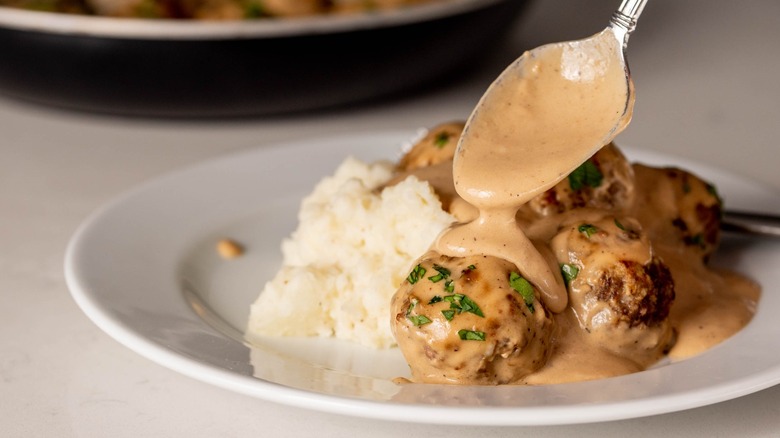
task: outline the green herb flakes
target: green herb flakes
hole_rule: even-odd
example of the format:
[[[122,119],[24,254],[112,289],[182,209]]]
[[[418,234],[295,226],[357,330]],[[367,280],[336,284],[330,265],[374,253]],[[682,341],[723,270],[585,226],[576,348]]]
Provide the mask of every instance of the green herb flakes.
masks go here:
[[[561,264],[560,267],[561,271],[566,287],[569,287],[569,284],[578,276],[579,270],[575,265],[571,264]]]
[[[438,295],[433,296],[428,303],[429,305],[437,303],[442,301],[442,297]]]
[[[443,297],[443,301],[444,300],[450,303],[450,309],[454,310],[459,314],[465,312],[472,313],[481,317],[485,317],[478,304],[468,297],[462,294],[454,294]]]
[[[590,160],[586,161],[571,173],[568,177],[570,187],[573,191],[577,191],[585,187],[590,187],[595,188],[600,186],[603,179],[603,175],[596,165]]]
[[[451,279],[445,282],[444,288],[445,292],[449,293],[453,293],[454,291],[454,281]]]
[[[425,267],[424,269],[420,264],[417,264],[410,273],[407,278],[407,280],[410,284],[414,284],[421,279],[425,275],[426,271]]]
[[[599,230],[598,228],[591,224],[583,224],[578,227],[578,231],[586,235],[586,237],[590,238],[593,234],[597,233]]]
[[[716,198],[718,205],[723,205],[723,200],[719,194],[717,190],[716,186],[713,185],[708,183],[706,186],[707,192],[712,196]]]
[[[447,269],[438,265],[434,264],[433,268],[438,272],[436,275],[427,278],[431,281],[435,283],[447,278],[450,276],[451,272]]]
[[[441,132],[436,135],[436,136],[434,140],[434,144],[437,148],[441,149],[447,145],[452,135],[453,134],[451,134],[447,132]]]
[[[413,315],[412,311],[416,306],[419,300],[412,299],[405,316],[409,320],[416,326],[420,326],[433,322],[429,318],[423,315]]]
[[[421,326],[432,322],[429,318],[423,315],[410,315],[406,317],[416,326]]]
[[[528,309],[533,313],[535,312],[534,303],[535,298],[534,289],[530,283],[516,272],[511,272],[510,274],[509,281],[510,287],[521,295]]]
[[[706,244],[703,234],[699,233],[691,236],[685,236],[683,240],[686,245],[691,246],[697,246],[703,248],[707,245]]]
[[[244,18],[257,18],[262,17],[266,14],[262,5],[262,4],[256,1],[251,1],[246,3],[244,7]]]
[[[485,333],[480,331],[469,330],[465,329],[458,330],[458,334],[461,340],[485,341]]]
[[[457,311],[449,309],[447,310],[442,310],[441,312],[445,318],[449,321],[451,321],[454,317]]]

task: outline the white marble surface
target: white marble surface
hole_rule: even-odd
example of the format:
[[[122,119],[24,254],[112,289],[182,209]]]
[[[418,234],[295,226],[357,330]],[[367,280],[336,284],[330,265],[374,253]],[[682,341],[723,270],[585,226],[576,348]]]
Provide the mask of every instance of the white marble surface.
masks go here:
[[[288,117],[213,121],[171,121],[127,119],[59,111],[0,98],[0,425],[0,437],[137,437],[352,436],[370,431],[371,436],[482,437],[537,436],[542,437],[707,436],[777,436],[780,425],[780,386],[708,407],[648,418],[577,426],[518,428],[447,427],[385,422],[318,413],[257,400],[203,384],[156,365],[119,345],[89,322],[69,297],[62,273],[63,252],[72,232],[91,211],[125,190],[165,172],[239,149],[261,147],[275,142],[357,131],[418,127],[465,116],[497,71],[523,48],[551,41],[584,36],[601,29],[617,0],[539,0],[506,44],[501,45],[482,70],[465,78],[409,96],[343,109]],[[780,191],[776,139],[780,134],[780,89],[775,78],[780,67],[780,3],[773,0],[687,0],[652,0],[631,43],[630,58],[638,93],[635,121],[619,139],[625,144],[691,157],[746,174]]]

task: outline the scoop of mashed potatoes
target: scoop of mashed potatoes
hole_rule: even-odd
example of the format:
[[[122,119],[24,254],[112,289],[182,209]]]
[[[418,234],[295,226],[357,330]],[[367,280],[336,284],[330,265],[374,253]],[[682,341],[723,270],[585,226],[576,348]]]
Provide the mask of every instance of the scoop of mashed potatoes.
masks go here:
[[[387,318],[388,302],[407,274],[411,263],[427,249],[440,232],[454,221],[454,217],[444,211],[429,184],[412,176],[397,184],[384,187],[393,175],[394,164],[383,162],[368,164],[349,157],[333,175],[321,181],[310,195],[303,200],[299,214],[299,227],[282,243],[283,267],[265,287],[251,307],[247,335],[250,340],[256,336],[309,336],[332,337],[356,342],[374,348],[386,348],[395,344]]]

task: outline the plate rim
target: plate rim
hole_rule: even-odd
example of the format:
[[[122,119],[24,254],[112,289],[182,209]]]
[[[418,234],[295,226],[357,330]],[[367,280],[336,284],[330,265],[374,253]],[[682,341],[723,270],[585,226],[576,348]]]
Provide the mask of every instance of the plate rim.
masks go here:
[[[487,425],[554,425],[590,423],[642,417],[679,411],[708,405],[743,396],[780,383],[780,362],[775,368],[695,391],[704,398],[692,399],[689,392],[660,397],[665,403],[658,403],[656,397],[586,405],[523,407],[491,407],[482,409],[472,406],[438,406],[416,403],[404,404],[375,400],[355,399],[313,392],[262,379],[241,375],[216,366],[189,359],[145,337],[106,313],[101,307],[98,297],[89,291],[89,287],[80,275],[77,261],[82,251],[85,238],[94,224],[103,219],[107,213],[127,200],[157,186],[167,180],[175,180],[179,175],[215,167],[218,162],[225,163],[255,154],[265,155],[267,151],[315,145],[323,140],[312,138],[278,143],[272,146],[231,152],[154,178],[131,189],[99,207],[80,224],[67,245],[64,263],[65,279],[71,295],[78,306],[98,327],[127,348],[154,362],[187,376],[231,391],[283,404],[331,413],[386,420],[434,424]],[[330,142],[372,138],[385,145],[391,140],[408,139],[414,137],[414,131],[398,130],[327,137]],[[704,165],[768,190],[778,196],[775,191],[756,181],[712,166]],[[665,153],[649,151],[653,154],[675,159],[675,163],[693,161]],[[452,415],[453,411],[470,413],[477,409],[480,416]],[[637,410],[633,415],[625,415],[626,407]],[[519,410],[533,415],[517,416]],[[610,411],[607,407],[623,407]]]

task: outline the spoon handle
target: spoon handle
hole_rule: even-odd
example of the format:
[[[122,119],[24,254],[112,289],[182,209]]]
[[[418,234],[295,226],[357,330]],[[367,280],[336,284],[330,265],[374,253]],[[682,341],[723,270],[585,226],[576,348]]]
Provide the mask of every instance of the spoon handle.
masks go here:
[[[724,231],[759,236],[763,236],[780,237],[780,216],[742,211],[725,211],[722,220],[721,227]]]
[[[635,30],[638,19],[642,12],[648,0],[623,0],[617,11],[614,12],[610,20],[610,26],[621,38],[625,48],[629,35]]]

